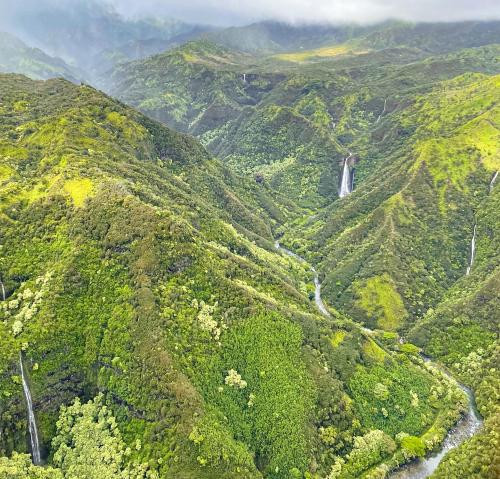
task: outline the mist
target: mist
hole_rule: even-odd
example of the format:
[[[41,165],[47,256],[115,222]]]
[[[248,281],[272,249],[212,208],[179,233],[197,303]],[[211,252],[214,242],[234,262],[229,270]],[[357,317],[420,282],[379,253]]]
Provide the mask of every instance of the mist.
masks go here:
[[[249,3],[238,0],[140,0],[88,0],[87,4],[109,9],[111,4],[122,15],[129,17],[160,16],[173,17],[191,23],[212,24],[221,26],[238,25],[264,20],[275,20],[293,23],[373,23],[389,19],[397,19],[418,22],[477,20],[487,20],[500,19],[500,2],[496,0],[333,0],[253,0]],[[86,0],[26,0],[14,3],[10,0],[0,0],[0,26],[4,26],[11,20],[43,9],[48,5],[54,8],[73,8]]]

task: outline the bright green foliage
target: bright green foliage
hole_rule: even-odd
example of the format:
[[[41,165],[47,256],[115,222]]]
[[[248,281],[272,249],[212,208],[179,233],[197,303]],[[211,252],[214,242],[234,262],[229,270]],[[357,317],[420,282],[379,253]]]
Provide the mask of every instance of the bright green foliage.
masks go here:
[[[0,479],[63,479],[63,475],[61,471],[52,467],[43,467],[33,465],[31,456],[27,454],[19,454],[14,452],[11,458],[4,457],[0,457]]]
[[[214,388],[212,380],[206,394],[207,400],[220,405],[233,429],[234,435],[251,445],[260,458],[268,477],[287,478],[292,469],[296,468],[301,471],[308,470],[309,438],[307,432],[307,425],[314,397],[314,384],[301,363],[301,351],[302,335],[300,329],[281,316],[274,314],[260,314],[231,330],[221,357],[213,366],[213,373],[219,376],[219,387]],[[220,371],[230,370],[231,366],[237,369],[248,385],[244,388],[229,387],[220,375]]]
[[[354,448],[348,456],[348,460],[346,464],[342,469],[342,474],[338,477],[353,478],[359,477],[361,472],[378,463],[383,459],[386,458],[396,450],[396,444],[389,436],[380,430],[373,430],[363,436],[354,437]]]
[[[125,460],[132,452],[125,447],[117,423],[110,410],[102,403],[103,399],[102,395],[83,405],[77,398],[74,403],[67,407],[63,406],[57,424],[56,436],[52,439],[52,446],[54,451],[53,460],[54,464],[60,468],[64,476],[69,478],[108,479],[126,478],[131,479],[139,479],[147,477],[155,477],[147,474],[147,466],[143,465],[125,466]]]
[[[354,287],[360,296],[357,305],[364,310],[367,316],[374,319],[378,327],[385,330],[392,330],[397,329],[406,318],[407,314],[402,300],[389,276],[385,274],[382,276],[369,278],[363,286],[354,283]]]
[[[423,457],[425,454],[426,450],[424,442],[418,437],[413,436],[409,435],[404,437],[401,441],[401,446],[403,450],[403,454],[408,458]]]
[[[433,381],[429,376],[410,364],[399,364],[387,361],[382,365],[377,365],[367,368],[360,367],[349,383],[357,414],[363,425],[371,429],[380,429],[394,437],[398,433],[402,431],[415,435],[423,433],[433,422],[436,411],[429,403]],[[445,400],[443,393],[440,400]],[[382,409],[386,410],[387,414],[384,414]],[[419,400],[415,401],[415,395]]]
[[[475,390],[479,409],[488,425],[445,466],[451,478],[472,453],[475,467],[489,473],[487,442],[495,443],[498,380],[495,313],[498,308],[498,190],[487,188],[498,160],[498,45],[432,55],[454,49],[447,40],[439,45],[427,39],[428,50],[401,46],[354,55],[334,46],[289,58],[251,56],[201,40],[149,59],[116,68],[111,91],[155,118],[196,136],[226,164],[212,157],[194,139],[176,133],[90,88],[61,81],[33,82],[19,76],[0,75],[0,277],[8,294],[0,309],[0,449],[3,454],[26,450],[26,421],[17,361],[22,348],[42,443],[50,459],[66,472],[106,477],[144,473],[143,463],[161,477],[222,479],[249,478],[383,477],[396,465],[436,448],[465,408],[465,396],[435,368],[419,359],[419,347],[439,360]],[[276,238],[315,265],[333,317],[323,317],[316,310],[310,265],[275,251]],[[352,150],[356,189],[351,196],[338,200],[337,191],[342,159]],[[463,279],[474,223],[477,227],[477,254],[471,275]],[[418,26],[386,31],[408,33],[410,45],[422,36]],[[394,45],[384,28],[372,39],[373,45]],[[81,399],[64,411],[56,431],[58,408],[76,397]],[[415,344],[398,344],[398,333]],[[386,330],[370,331],[360,325]]]

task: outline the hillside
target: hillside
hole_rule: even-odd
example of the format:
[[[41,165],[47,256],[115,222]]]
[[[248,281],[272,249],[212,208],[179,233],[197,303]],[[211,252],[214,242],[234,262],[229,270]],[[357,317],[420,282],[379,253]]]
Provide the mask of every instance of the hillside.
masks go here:
[[[487,196],[490,179],[500,168],[499,134],[498,123],[500,110],[498,103],[500,78],[469,74],[438,84],[430,93],[417,97],[412,105],[400,112],[394,112],[372,135],[372,141],[364,152],[358,168],[362,171],[362,162],[370,161],[376,166],[350,197],[334,203],[305,227],[311,231],[306,234],[320,259],[320,269],[325,275],[325,297],[343,311],[373,327],[391,330],[405,328],[406,322],[413,322],[438,302],[446,290],[465,273],[469,257],[469,247],[475,223],[474,212],[481,200]]]
[[[109,93],[169,126],[196,135],[206,147],[234,169],[247,176],[260,178],[277,191],[288,196],[301,206],[316,209],[334,201],[340,180],[342,162],[350,149],[363,158],[362,149],[382,116],[404,107],[418,95],[430,90],[436,83],[467,72],[496,73],[500,71],[498,45],[488,45],[439,54],[433,54],[420,48],[401,45],[374,51],[348,43],[314,50],[267,56],[245,53],[205,41],[196,41],[148,59],[121,65],[102,78],[99,85]],[[374,162],[362,162],[356,176],[360,181],[373,166]],[[487,41],[480,35],[471,35],[469,43]]]
[[[62,59],[49,56],[42,51],[36,48],[31,48],[15,36],[5,32],[0,32],[0,72],[9,73],[19,73],[24,74],[34,79],[45,79],[59,77],[63,77],[71,81],[75,82],[83,77],[82,73],[66,64]]]
[[[1,243],[0,275],[5,294],[0,314],[1,453],[26,452],[27,423],[21,381],[28,376],[43,452],[51,467],[26,466],[22,454],[0,459],[0,474],[26,467],[39,477],[71,477],[80,474],[96,477],[260,478],[321,477],[342,469],[341,478],[352,479],[376,471],[383,472],[437,447],[465,406],[465,397],[453,382],[415,356],[414,348],[401,349],[384,332],[367,332],[330,307],[331,316],[321,315],[315,308],[312,275],[306,264],[274,250],[275,229],[301,215],[299,210],[264,184],[236,176],[210,155],[195,140],[168,129],[88,86],[76,86],[64,80],[37,82],[15,75],[0,75]],[[20,378],[19,351],[26,371]]]
[[[238,28],[220,33],[217,42],[197,41],[149,59],[119,66],[102,84],[112,94],[166,124],[194,135],[229,167],[298,206],[296,215],[275,226],[282,244],[307,258],[319,271],[325,303],[365,327],[376,330],[370,338],[387,354],[422,350],[474,392],[479,412],[485,420],[483,430],[445,456],[432,478],[496,477],[495,446],[498,442],[498,197],[498,187],[491,183],[500,168],[499,100],[500,96],[499,23],[469,22],[460,24],[388,24],[372,31],[331,39],[326,35],[303,32],[310,42],[305,49],[286,39],[290,30],[258,25],[243,28],[240,46],[235,43]],[[378,372],[358,366],[354,376],[343,377],[345,363],[338,373],[354,403],[355,416],[381,430],[385,422],[377,415],[385,410],[391,422],[393,415],[367,385]],[[343,454],[333,462],[331,477],[387,477],[383,464],[363,472],[343,466]],[[343,163],[348,154],[355,187],[352,194],[338,199]],[[471,259],[471,242],[474,235],[476,248],[470,275],[466,275]],[[367,342],[361,350],[374,358],[373,343]],[[340,336],[336,334],[330,339],[334,345]],[[399,340],[412,341],[402,347]],[[365,385],[357,390],[358,380]]]
[[[118,13],[111,2],[103,2],[99,0],[73,0],[69,2],[55,2],[51,0],[24,0],[21,8],[11,8],[0,6],[0,29],[11,32],[30,45],[35,46],[49,55],[61,58],[67,63],[85,73],[85,79],[90,82],[118,63],[144,57],[164,50],[213,29],[190,24],[170,18],[151,17],[129,18]]]

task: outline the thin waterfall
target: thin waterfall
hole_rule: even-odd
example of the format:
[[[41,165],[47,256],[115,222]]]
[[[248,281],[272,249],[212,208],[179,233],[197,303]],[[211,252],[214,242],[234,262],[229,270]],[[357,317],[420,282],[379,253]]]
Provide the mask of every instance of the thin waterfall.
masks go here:
[[[247,83],[246,82],[246,73],[243,73],[243,82]]]
[[[34,414],[31,394],[28,383],[27,383],[24,372],[24,368],[22,358],[22,354],[20,351],[19,356],[19,361],[21,373],[22,383],[25,399],[27,404],[28,414],[28,422],[33,462],[36,466],[41,464],[41,458],[37,427]]]
[[[380,113],[375,123],[378,123],[386,111],[387,97],[384,101],[384,104],[382,112]]]
[[[471,253],[469,265],[467,268],[466,275],[469,275],[474,261],[475,255],[476,232],[476,224],[474,225],[473,236],[471,242]]]
[[[496,171],[492,178],[490,182],[489,189],[490,193],[493,190],[495,182],[496,182],[498,175],[498,173],[500,172]]]
[[[6,293],[4,285],[2,281],[0,279],[0,283],[2,294],[2,300],[5,301],[6,299]]]
[[[343,172],[342,177],[339,195],[340,199],[346,196],[352,192],[352,185],[350,167],[349,169],[348,161],[352,155],[350,152],[349,155],[344,160]]]

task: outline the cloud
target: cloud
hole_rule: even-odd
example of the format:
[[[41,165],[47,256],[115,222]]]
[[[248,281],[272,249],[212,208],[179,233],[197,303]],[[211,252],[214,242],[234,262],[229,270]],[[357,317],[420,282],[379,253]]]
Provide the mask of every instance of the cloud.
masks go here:
[[[123,13],[160,12],[187,20],[205,23],[216,23],[220,24],[243,23],[267,19],[272,19],[296,23],[329,22],[333,23],[342,22],[369,23],[394,18],[411,21],[447,21],[500,19],[500,0],[494,0],[245,0],[143,0],[139,2],[128,0],[112,0],[115,6]]]
[[[6,19],[15,11],[31,12],[42,9],[47,5],[74,8],[77,3],[85,2],[104,5],[111,3],[124,16],[165,15],[196,23],[225,25],[242,24],[269,19],[284,21],[292,23],[371,23],[389,19],[398,19],[412,21],[447,21],[500,19],[500,0],[23,0],[16,2],[9,0],[0,0],[0,15]]]

